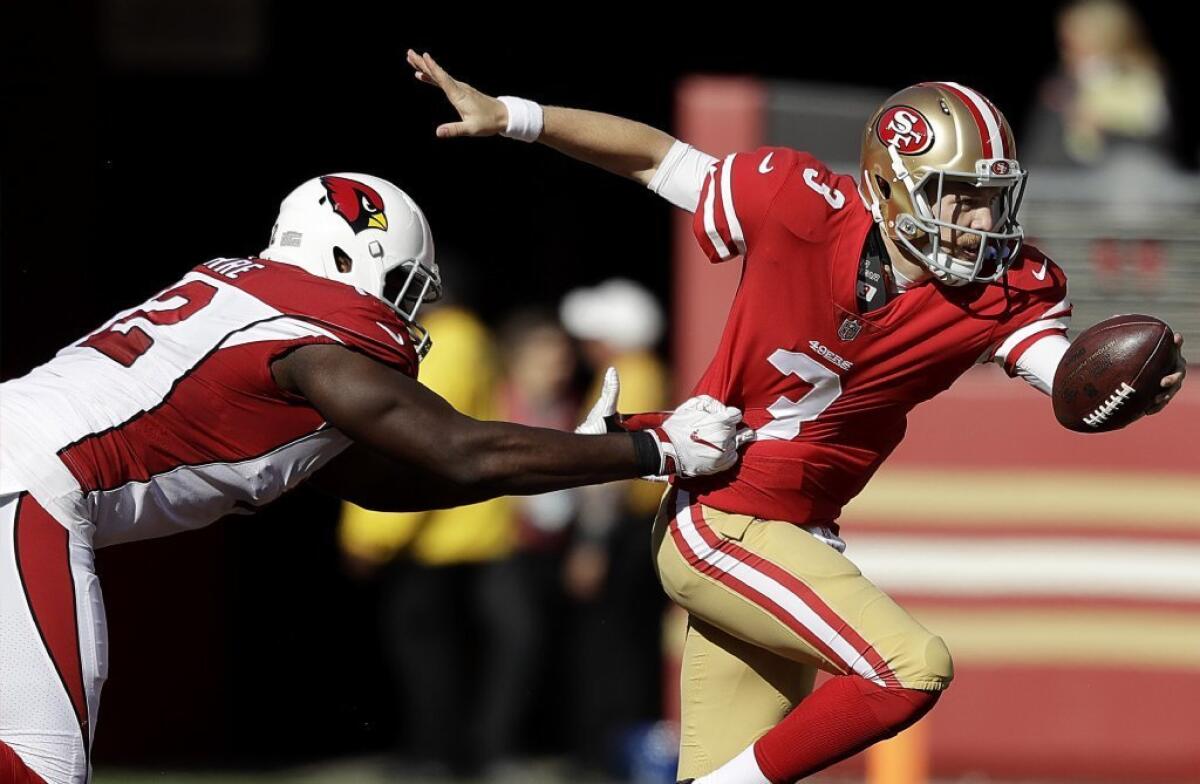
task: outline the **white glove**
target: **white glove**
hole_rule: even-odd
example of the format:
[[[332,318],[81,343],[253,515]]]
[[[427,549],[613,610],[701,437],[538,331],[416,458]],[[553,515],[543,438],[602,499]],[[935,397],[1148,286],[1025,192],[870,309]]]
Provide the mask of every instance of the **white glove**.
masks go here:
[[[660,426],[649,431],[658,441],[663,460],[659,474],[675,474],[681,477],[690,477],[719,473],[731,467],[738,460],[738,446],[753,439],[753,432],[746,428],[739,428],[743,414],[739,409],[726,406],[705,394],[690,399],[678,407]]]
[[[620,388],[619,376],[615,368],[609,367],[605,374],[600,395],[585,419],[575,430],[575,434],[596,435],[601,435],[610,432],[605,418],[615,417]]]
[[[666,481],[671,474],[687,477],[718,473],[729,468],[737,461],[739,448],[755,439],[756,432],[741,423],[742,411],[724,405],[707,395],[698,396],[685,402],[672,413],[653,413],[636,415],[626,425],[616,411],[620,388],[617,371],[610,366],[605,374],[600,395],[585,419],[575,430],[576,434],[599,435],[623,430],[642,431],[652,436],[660,455],[659,473],[642,478],[653,481]]]

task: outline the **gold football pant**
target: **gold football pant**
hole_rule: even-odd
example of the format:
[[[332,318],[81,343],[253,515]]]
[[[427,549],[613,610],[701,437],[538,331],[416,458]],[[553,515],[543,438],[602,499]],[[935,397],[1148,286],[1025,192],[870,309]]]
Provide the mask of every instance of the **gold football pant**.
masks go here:
[[[838,675],[858,675],[885,687],[939,691],[947,687],[954,673],[946,645],[861,574],[848,558],[795,524],[721,512],[692,501],[688,492],[672,488],[663,499],[653,532],[653,551],[658,575],[667,594],[690,614],[682,666],[680,778],[699,777],[727,762],[779,722],[812,689],[817,668]]]

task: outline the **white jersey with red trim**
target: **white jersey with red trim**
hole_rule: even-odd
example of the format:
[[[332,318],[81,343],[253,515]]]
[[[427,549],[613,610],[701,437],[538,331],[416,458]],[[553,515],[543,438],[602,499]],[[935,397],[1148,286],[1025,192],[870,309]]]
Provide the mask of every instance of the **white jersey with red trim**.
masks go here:
[[[270,368],[272,361],[299,346],[317,343],[344,345],[416,377],[417,358],[405,323],[384,302],[355,288],[310,274],[292,265],[256,259],[218,259],[192,269],[181,281],[140,306],[122,312],[92,334],[59,352],[52,361],[0,386],[0,486],[0,490],[27,489],[63,524],[91,523],[94,546],[155,537],[206,525],[229,513],[250,513],[298,484],[350,444],[348,438],[328,425],[307,401],[276,386]]]
[[[692,394],[708,394],[744,411],[745,421],[759,433],[736,467],[721,475],[680,481],[700,502],[718,510],[809,525],[832,525],[844,505],[859,492],[905,434],[907,412],[944,390],[977,361],[996,360],[1012,375],[1022,355],[1041,338],[1064,335],[1071,311],[1064,272],[1036,249],[1026,244],[1002,281],[951,288],[929,281],[915,286],[865,315],[858,310],[859,265],[873,220],[859,198],[854,178],[833,172],[810,154],[786,148],[764,148],[712,163],[698,200],[693,226],[697,241],[713,263],[744,255],[745,268],[716,355]]]

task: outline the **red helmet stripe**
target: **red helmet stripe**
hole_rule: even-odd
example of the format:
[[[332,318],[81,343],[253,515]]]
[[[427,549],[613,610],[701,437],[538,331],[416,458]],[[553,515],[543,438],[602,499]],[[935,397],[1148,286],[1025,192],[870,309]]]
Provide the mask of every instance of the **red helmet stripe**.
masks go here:
[[[980,96],[996,118],[1000,131],[999,137],[1002,145],[1000,151],[1002,153],[1001,157],[1012,159],[1016,158],[1016,148],[1010,125],[1008,126],[1003,115],[993,102],[988,98],[982,94],[976,93]]]
[[[957,97],[968,109],[976,123],[982,141],[984,156],[988,158],[1006,158],[1005,143],[1000,116],[979,93],[960,84],[948,82],[937,82],[933,84],[947,90]]]

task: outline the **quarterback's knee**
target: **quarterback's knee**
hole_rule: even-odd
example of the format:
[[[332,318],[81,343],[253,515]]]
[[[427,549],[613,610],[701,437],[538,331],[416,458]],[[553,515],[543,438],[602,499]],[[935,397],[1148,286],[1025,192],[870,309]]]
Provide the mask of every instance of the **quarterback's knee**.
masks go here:
[[[949,650],[942,638],[927,633],[912,642],[893,664],[893,671],[902,688],[933,692],[944,691],[953,679],[953,664]]]
[[[926,643],[926,647],[924,656],[925,666],[924,679],[931,689],[936,684],[936,690],[941,691],[949,687],[954,675],[952,658],[948,647],[940,636],[930,636]]]

